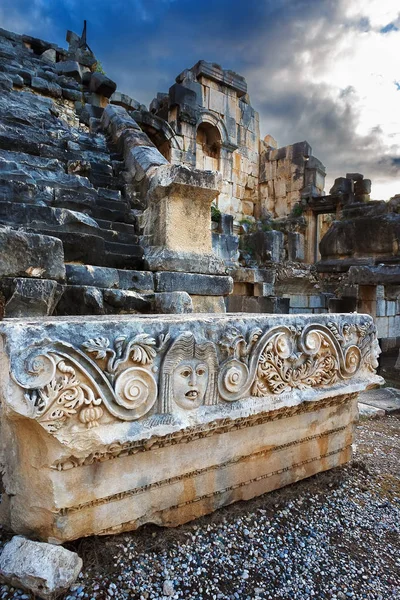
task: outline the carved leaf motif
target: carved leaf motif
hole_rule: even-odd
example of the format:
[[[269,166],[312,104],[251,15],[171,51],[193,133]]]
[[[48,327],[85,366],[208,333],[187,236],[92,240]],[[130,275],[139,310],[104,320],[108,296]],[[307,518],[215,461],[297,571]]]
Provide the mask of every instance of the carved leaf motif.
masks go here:
[[[108,338],[102,337],[97,337],[99,338],[90,339],[83,343],[82,346],[88,353],[94,353],[97,360],[102,359],[106,357],[107,353],[110,349],[109,347],[110,343]]]
[[[157,353],[155,347],[156,343],[155,339],[146,334],[140,334],[136,336],[132,342],[131,349],[131,357],[133,361],[138,363],[144,365],[152,362]]]
[[[291,391],[291,389],[305,390],[314,387],[331,384],[337,379],[338,365],[334,357],[330,354],[308,358],[304,362],[297,366],[287,366],[286,361],[267,348],[265,352],[261,355],[258,365],[256,379],[252,388],[252,394],[256,396],[264,396],[269,393],[278,394]]]
[[[338,328],[333,322],[329,322],[328,321],[327,326],[330,330],[334,336],[338,341],[342,346],[345,342],[345,341]]]

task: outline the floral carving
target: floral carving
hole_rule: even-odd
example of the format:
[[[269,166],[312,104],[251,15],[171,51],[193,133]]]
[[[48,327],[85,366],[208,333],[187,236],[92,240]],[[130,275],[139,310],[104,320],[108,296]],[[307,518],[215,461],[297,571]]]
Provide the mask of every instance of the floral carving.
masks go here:
[[[120,366],[124,364],[130,359],[134,362],[143,365],[148,365],[152,363],[158,352],[165,344],[168,340],[170,336],[161,336],[159,340],[159,345],[157,348],[156,339],[146,334],[139,334],[130,340],[125,336],[119,336],[115,339],[112,347],[108,338],[100,337],[88,340],[82,344],[83,349],[88,353],[94,354],[95,359],[100,360],[108,358],[104,371],[113,376]]]
[[[230,325],[222,334],[218,343],[200,340],[190,331],[178,332],[171,342],[169,334],[157,337],[144,333],[137,333],[131,337],[119,335],[113,341],[104,336],[87,339],[79,348],[67,342],[47,339],[35,343],[18,353],[19,368],[13,378],[23,388],[28,405],[29,416],[36,419],[49,431],[53,432],[70,422],[72,427],[91,428],[114,419],[134,421],[148,415],[144,427],[154,419],[182,414],[178,409],[192,410],[217,404],[222,401],[233,402],[253,396],[260,397],[329,386],[352,377],[362,368],[374,372],[379,352],[374,324],[369,318],[348,324],[342,319],[304,324],[300,320],[290,319],[289,326],[281,325],[262,330],[259,326],[244,332]],[[160,369],[160,389],[155,375]]]
[[[106,410],[116,418],[129,421],[138,419],[148,412],[155,404],[158,394],[157,382],[149,368],[160,350],[167,343],[169,336],[160,336],[157,343],[154,338],[146,334],[138,334],[129,340],[126,336],[118,336],[112,345],[107,337],[100,337],[87,340],[82,346],[85,352],[65,342],[48,341],[38,349],[27,349],[28,353],[24,361],[26,369],[18,383],[27,390],[25,394],[35,418],[49,431],[56,431],[72,417],[76,415],[77,421],[88,428],[97,427]],[[94,355],[95,363],[88,355]]]
[[[117,378],[115,384],[115,394],[120,404],[131,411],[139,418],[148,412],[154,404],[157,398],[157,384],[154,378],[149,371],[139,367],[131,367],[120,374]]]
[[[78,379],[75,369],[71,366],[67,365],[65,361],[55,357],[55,363],[56,367],[54,375],[50,382],[42,388],[31,390],[25,393],[25,397],[32,407],[36,418],[48,431],[53,432],[60,428],[67,419],[74,415],[78,414],[79,420],[89,428],[97,425],[102,415],[101,398],[97,398],[90,387]]]
[[[282,326],[273,328],[263,334],[259,331],[252,331],[247,341],[238,331],[236,336],[230,331],[223,337],[220,345],[230,357],[221,365],[218,382],[220,395],[226,400],[234,401],[246,395],[263,396],[271,394],[276,395],[296,389],[301,390],[332,385],[340,379],[350,378],[357,372],[367,352],[371,352],[370,348],[375,333],[367,331],[363,325],[359,326],[343,323],[341,328],[329,321],[327,325],[311,324],[303,328]]]
[[[338,364],[334,357],[330,354],[312,359],[308,358],[298,366],[293,366],[287,365],[286,361],[272,351],[271,344],[269,344],[265,351],[261,356],[259,362],[255,381],[252,387],[252,395],[257,396],[264,396],[271,392],[274,394],[280,394],[284,392],[288,392],[294,389],[304,390],[308,388],[334,384],[337,379]]]

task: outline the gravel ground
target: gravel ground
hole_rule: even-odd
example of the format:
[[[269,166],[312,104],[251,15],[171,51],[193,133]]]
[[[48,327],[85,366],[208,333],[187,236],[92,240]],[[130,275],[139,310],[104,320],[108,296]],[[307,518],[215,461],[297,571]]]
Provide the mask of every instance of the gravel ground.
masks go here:
[[[79,553],[84,561],[84,570],[78,581],[64,598],[107,599],[244,599],[356,599],[392,600],[400,597],[400,418],[392,416],[377,420],[362,421],[357,427],[355,458],[351,464],[316,476],[246,503],[239,503],[223,509],[212,515],[173,530],[146,526],[136,532],[102,538],[83,539],[67,546]],[[0,589],[0,598],[30,599],[30,595],[4,585]]]

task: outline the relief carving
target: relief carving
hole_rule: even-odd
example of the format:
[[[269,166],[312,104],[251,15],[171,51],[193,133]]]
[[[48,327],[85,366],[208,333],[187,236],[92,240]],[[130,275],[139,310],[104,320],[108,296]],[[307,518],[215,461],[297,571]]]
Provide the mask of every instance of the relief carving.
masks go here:
[[[171,341],[169,333],[156,338],[142,332],[131,337],[118,336],[112,341],[105,337],[88,338],[79,348],[66,342],[47,340],[30,347],[19,355],[19,368],[13,371],[13,378],[24,390],[28,415],[37,420],[51,433],[71,421],[76,426],[91,428],[113,417],[120,420],[133,421],[148,415],[143,427],[154,420],[172,418],[177,406],[188,411],[223,401],[234,402],[245,398],[275,396],[293,391],[327,387],[354,376],[361,367],[375,372],[379,350],[373,321],[337,325],[330,320],[326,324],[312,323],[306,325],[278,326],[264,330],[257,327],[244,334],[237,328],[228,328],[218,341],[220,360],[217,353],[217,345],[211,341],[199,342],[192,332],[183,332]],[[157,374],[160,368],[160,379],[158,388]]]
[[[165,413],[173,412],[173,402],[182,408],[189,410],[196,408],[203,404],[208,405],[216,404],[218,400],[216,382],[218,371],[218,360],[215,345],[211,342],[198,343],[192,333],[186,331],[173,341],[166,353],[163,361],[161,373],[161,397],[160,401],[161,411]]]
[[[349,325],[344,323],[340,331],[332,321],[326,325],[310,324],[302,328],[281,326],[273,328],[262,334],[260,330],[252,331],[247,340],[238,332],[229,332],[220,343],[221,348],[230,356],[221,364],[218,382],[220,395],[227,401],[235,401],[247,395],[262,397],[272,394],[277,395],[296,389],[300,390],[329,386],[340,380],[351,378],[359,369],[363,360],[372,371],[376,362],[375,332],[373,325]]]
[[[25,370],[17,377],[13,375],[18,384],[26,390],[25,395],[31,417],[36,419],[50,432],[55,432],[71,418],[77,417],[77,421],[88,428],[96,427],[106,411],[120,420],[137,420],[151,410],[158,398],[158,388],[156,380],[151,370],[155,358],[169,338],[161,337],[157,345],[155,339],[145,334],[139,334],[131,339],[121,336],[117,337],[112,346],[107,338],[100,337],[88,340],[82,346],[84,352],[68,343],[55,341],[46,341],[42,347],[34,349],[30,348],[24,360]],[[88,356],[93,354],[94,360]]]
[[[78,415],[80,422],[90,428],[98,425],[98,420],[103,416],[103,410],[100,405],[102,401],[101,398],[96,397],[91,388],[78,379],[75,369],[58,356],[53,357],[55,367],[53,376],[49,382],[41,388],[27,391],[24,398],[30,403],[34,416],[49,432],[54,432],[62,426],[65,421],[74,415]]]

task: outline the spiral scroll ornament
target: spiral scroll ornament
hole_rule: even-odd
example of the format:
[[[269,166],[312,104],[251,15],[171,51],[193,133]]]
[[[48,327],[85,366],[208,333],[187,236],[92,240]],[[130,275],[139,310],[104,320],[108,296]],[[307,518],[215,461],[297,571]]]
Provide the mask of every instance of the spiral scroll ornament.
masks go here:
[[[348,348],[345,354],[345,364],[346,370],[350,375],[356,372],[360,366],[362,357],[361,356],[361,351],[357,346],[353,345]]]
[[[219,375],[218,384],[219,392],[224,399],[228,401],[234,401],[243,395],[243,390],[249,382],[249,371],[247,365],[236,359],[231,359],[224,363],[221,368]]]
[[[150,372],[140,367],[131,367],[120,374],[117,378],[115,384],[115,397],[118,404],[123,407],[129,410],[135,418],[139,418],[148,412],[153,406],[157,398],[157,384],[154,378]]]

